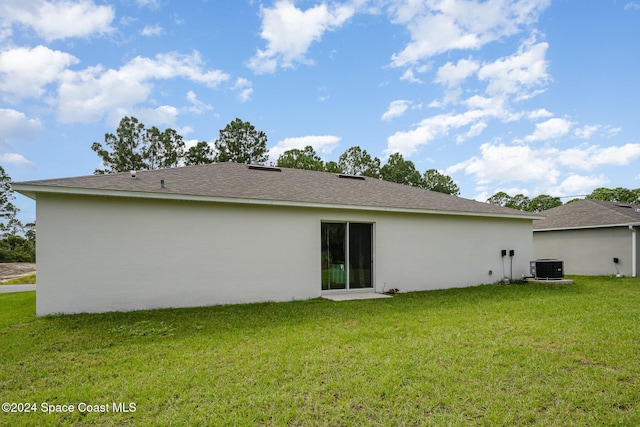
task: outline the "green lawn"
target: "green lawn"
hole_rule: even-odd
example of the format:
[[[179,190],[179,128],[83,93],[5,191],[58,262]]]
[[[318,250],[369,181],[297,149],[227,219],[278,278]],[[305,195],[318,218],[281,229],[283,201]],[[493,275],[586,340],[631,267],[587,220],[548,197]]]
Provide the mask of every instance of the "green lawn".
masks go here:
[[[321,300],[91,315],[55,316],[35,319],[35,293],[0,294],[0,402],[35,403],[36,413],[0,413],[0,425],[217,425],[240,426],[270,425],[309,426],[538,425],[545,426],[640,425],[640,279],[593,278],[577,277],[574,285],[490,285],[463,289],[401,294],[389,299],[337,302]],[[74,405],[75,412],[43,413],[47,405]],[[78,411],[84,404],[95,405],[102,413]]]

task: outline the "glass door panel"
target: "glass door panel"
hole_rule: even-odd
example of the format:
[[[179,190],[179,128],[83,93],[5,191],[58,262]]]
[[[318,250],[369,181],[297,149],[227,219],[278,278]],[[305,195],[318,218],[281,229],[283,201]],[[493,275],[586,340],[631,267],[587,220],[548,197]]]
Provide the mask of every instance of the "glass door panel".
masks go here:
[[[347,284],[346,279],[347,274],[346,267],[346,233],[347,223],[321,223],[321,230],[322,235],[321,240],[322,282],[322,290],[346,289]]]
[[[372,265],[372,224],[354,223],[349,223],[349,249],[348,253],[349,263],[349,289],[368,288],[372,287],[372,277],[371,273]]]

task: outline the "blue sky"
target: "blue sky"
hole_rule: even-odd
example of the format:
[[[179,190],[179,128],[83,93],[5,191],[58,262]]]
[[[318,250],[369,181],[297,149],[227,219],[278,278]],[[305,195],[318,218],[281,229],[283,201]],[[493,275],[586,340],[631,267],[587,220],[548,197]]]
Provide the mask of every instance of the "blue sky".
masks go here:
[[[191,144],[203,140],[212,143],[226,124],[239,116],[267,134],[272,161],[286,149],[312,145],[325,160],[335,160],[349,147],[358,145],[384,161],[394,151],[413,161],[421,172],[434,167],[450,175],[458,183],[463,197],[484,200],[497,192],[570,196],[590,193],[596,186],[640,188],[640,49],[640,1],[512,0],[407,0],[279,1],[57,0],[1,0],[0,5],[0,162],[14,181],[20,181],[91,174],[101,164],[90,148],[92,141],[103,142],[105,132],[114,132],[121,117],[133,114],[148,126],[176,129]],[[33,202],[21,196],[17,201],[25,216],[34,216]]]

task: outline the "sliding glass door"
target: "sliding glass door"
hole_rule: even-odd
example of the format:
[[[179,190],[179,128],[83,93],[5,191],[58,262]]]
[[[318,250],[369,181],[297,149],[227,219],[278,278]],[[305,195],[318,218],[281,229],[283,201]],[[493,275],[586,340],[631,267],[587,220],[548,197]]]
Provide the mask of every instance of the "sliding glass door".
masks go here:
[[[321,250],[322,290],[356,289],[373,287],[372,275],[373,253],[373,225],[368,223],[330,222],[322,222],[321,227]]]

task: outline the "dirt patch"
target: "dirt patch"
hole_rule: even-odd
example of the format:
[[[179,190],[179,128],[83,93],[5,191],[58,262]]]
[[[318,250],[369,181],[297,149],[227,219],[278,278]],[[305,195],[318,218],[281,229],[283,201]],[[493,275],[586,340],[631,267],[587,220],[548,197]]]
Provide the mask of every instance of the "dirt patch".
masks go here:
[[[13,279],[19,277],[36,274],[36,263],[0,263],[0,282]]]

